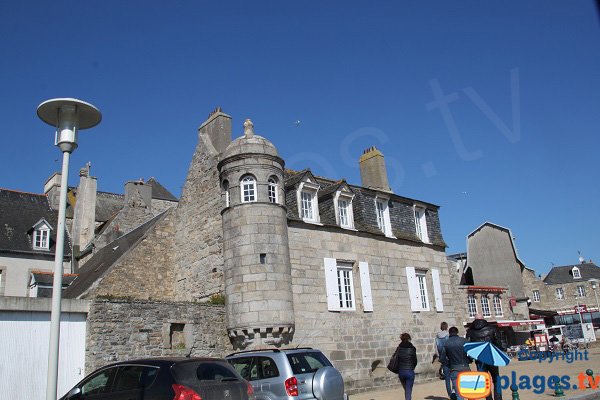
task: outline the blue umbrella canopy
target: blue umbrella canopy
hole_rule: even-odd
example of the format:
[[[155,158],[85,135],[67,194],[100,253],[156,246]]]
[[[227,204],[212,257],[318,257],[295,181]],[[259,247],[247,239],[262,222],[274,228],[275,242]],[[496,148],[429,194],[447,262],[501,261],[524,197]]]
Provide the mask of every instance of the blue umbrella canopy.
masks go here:
[[[497,366],[505,366],[509,364],[510,360],[509,356],[490,342],[469,342],[464,344],[464,349],[468,356],[485,364]]]

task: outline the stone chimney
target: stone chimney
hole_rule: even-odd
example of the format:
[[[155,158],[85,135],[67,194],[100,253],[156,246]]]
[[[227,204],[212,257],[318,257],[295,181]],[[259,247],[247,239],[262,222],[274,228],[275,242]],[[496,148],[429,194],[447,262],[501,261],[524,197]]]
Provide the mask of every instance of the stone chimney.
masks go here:
[[[382,153],[373,146],[365,150],[359,159],[359,163],[362,186],[365,187],[387,191],[391,191],[388,180],[384,157]]]
[[[231,142],[232,133],[231,124],[231,117],[223,112],[222,111],[221,107],[217,107],[213,112],[209,114],[208,118],[199,128],[199,133],[205,140],[211,144],[218,154],[221,154]]]
[[[91,163],[88,162],[79,172],[80,180],[78,187],[73,219],[72,232],[73,248],[84,249],[90,241],[94,238],[96,198],[97,190],[97,181],[95,177],[90,176]]]
[[[56,172],[48,178],[44,185],[44,193],[48,198],[50,206],[53,210],[58,210],[59,206],[61,181],[62,174],[60,172]]]
[[[145,207],[149,210],[151,210],[152,192],[152,186],[145,184],[143,180],[141,179],[137,181],[130,181],[126,182],[125,187],[125,207]]]

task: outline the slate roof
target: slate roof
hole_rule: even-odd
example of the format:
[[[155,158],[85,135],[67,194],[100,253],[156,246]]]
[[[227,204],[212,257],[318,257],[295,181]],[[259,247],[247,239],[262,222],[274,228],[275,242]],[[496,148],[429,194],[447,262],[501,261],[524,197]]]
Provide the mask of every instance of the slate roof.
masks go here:
[[[553,267],[543,280],[547,284],[555,284],[579,282],[583,282],[592,279],[600,279],[600,267],[591,262],[590,262],[573,265]],[[578,267],[582,278],[574,279],[572,275],[572,267]]]
[[[23,192],[5,189],[0,189],[0,252],[9,252],[36,255],[54,256],[58,221],[58,212],[52,209],[46,195]],[[49,250],[34,250],[32,240],[32,228],[40,219],[44,219],[51,225]],[[65,234],[64,254],[65,258],[70,256],[70,249],[71,245],[69,235]]]
[[[159,221],[167,214],[168,210],[146,222],[135,229],[113,241],[101,249],[90,258],[78,272],[79,276],[74,281],[63,293],[63,298],[76,298],[86,292],[97,281],[108,272],[111,267],[124,255],[131,249],[136,247],[137,245],[156,224]]]
[[[419,201],[387,192],[380,192],[376,190],[355,185],[347,184],[345,180],[335,180],[313,175],[309,169],[298,171],[286,169],[284,173],[285,200],[288,212],[288,220],[303,222],[298,213],[297,197],[294,188],[307,176],[313,179],[321,186],[317,194],[319,207],[320,223],[325,226],[340,228],[336,221],[333,202],[333,193],[345,183],[355,196],[352,204],[354,220],[354,227],[357,231],[385,237],[378,227],[374,200],[377,195],[383,193],[390,198],[389,205],[390,220],[393,234],[396,238],[421,243],[423,242],[417,237],[414,216],[413,205],[417,204],[426,207],[426,216],[429,239],[433,245],[445,247],[446,245],[441,234],[438,212],[439,206],[429,203]]]
[[[155,199],[173,201],[177,202],[179,200],[163,186],[152,176],[146,183],[152,186],[152,198]]]

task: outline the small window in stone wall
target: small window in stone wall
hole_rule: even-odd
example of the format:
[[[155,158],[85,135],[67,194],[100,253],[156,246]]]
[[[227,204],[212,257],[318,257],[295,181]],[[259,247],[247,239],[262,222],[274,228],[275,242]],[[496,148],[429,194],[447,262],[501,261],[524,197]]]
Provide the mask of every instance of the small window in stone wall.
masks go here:
[[[184,332],[185,324],[181,323],[172,323],[170,325],[169,334],[171,349],[183,349],[186,347],[185,342],[185,337]]]
[[[266,264],[266,253],[260,253],[259,260],[260,260],[260,264]]]

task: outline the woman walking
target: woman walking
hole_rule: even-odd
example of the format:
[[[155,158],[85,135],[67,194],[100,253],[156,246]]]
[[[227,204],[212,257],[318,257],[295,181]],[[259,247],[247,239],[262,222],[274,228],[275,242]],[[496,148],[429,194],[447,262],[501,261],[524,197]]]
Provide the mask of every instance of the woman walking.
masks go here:
[[[406,400],[412,400],[412,391],[415,378],[414,370],[417,364],[416,348],[411,344],[411,336],[407,333],[402,333],[400,337],[401,342],[397,348],[396,351],[398,359],[398,373],[400,381],[404,389]]]

